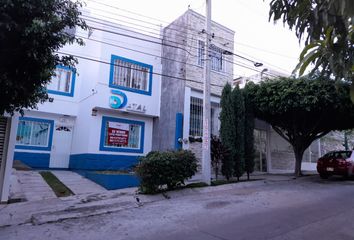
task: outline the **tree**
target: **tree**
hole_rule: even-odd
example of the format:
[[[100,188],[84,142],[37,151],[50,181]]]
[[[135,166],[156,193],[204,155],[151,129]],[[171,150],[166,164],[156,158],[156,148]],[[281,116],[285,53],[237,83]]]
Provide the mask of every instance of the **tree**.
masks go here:
[[[249,181],[250,175],[254,170],[254,166],[255,164],[254,159],[255,155],[254,144],[254,129],[255,125],[254,120],[254,116],[252,102],[248,93],[247,89],[248,85],[246,85],[246,87],[243,91],[244,96],[245,112],[244,136],[244,152],[245,170],[247,174],[247,178]]]
[[[345,79],[353,82],[352,89],[352,97],[354,102],[354,0],[271,0],[270,7],[269,20],[277,21],[280,19],[289,26],[290,29],[294,29],[299,40],[305,39],[305,47],[300,56],[300,61],[295,71],[299,70],[301,76],[311,63],[315,64],[311,74],[320,69],[323,75],[334,75],[336,79]]]
[[[67,30],[79,27],[83,29],[87,29],[87,25],[80,17],[81,12],[78,10],[83,6],[79,1],[63,0],[38,0],[34,1],[22,0],[0,0],[0,52],[1,56],[0,63],[0,85],[1,87],[0,116],[6,112],[11,113],[18,111],[22,112],[22,108],[35,108],[38,102],[43,102],[47,99],[47,95],[45,87],[53,75],[56,65],[60,65],[73,66],[76,62],[72,56],[64,56],[60,57],[56,52],[66,44],[71,44],[75,42],[81,45],[83,44],[82,39],[76,37]]]
[[[295,176],[301,176],[301,166],[303,154],[313,141],[325,135],[333,130],[342,130],[354,128],[354,106],[350,100],[349,93],[349,85],[344,82],[337,82],[324,77],[311,78],[307,76],[299,79],[291,78],[281,78],[262,82],[258,85],[250,83],[247,90],[254,107],[255,117],[263,120],[269,123],[277,133],[292,145],[296,160],[295,167]]]
[[[220,103],[221,107],[220,118],[220,137],[222,142],[226,149],[228,149],[230,154],[225,158],[223,159],[221,171],[228,181],[232,177],[233,173],[234,165],[234,161],[233,161],[235,154],[234,144],[235,128],[234,124],[235,120],[233,108],[233,104],[232,93],[231,85],[227,83],[223,89],[221,97],[221,101]]]
[[[245,122],[245,111],[244,98],[242,92],[238,86],[232,90],[232,100],[234,120],[233,125],[234,123],[235,132],[233,144],[233,149],[234,149],[233,153],[234,165],[234,176],[236,176],[238,181],[243,174],[245,170],[244,150],[245,150],[244,140]]]
[[[221,141],[218,137],[213,135],[211,138],[211,162],[213,169],[214,167],[215,179],[218,179],[219,170],[221,165],[230,158],[229,154],[229,150],[225,148]]]

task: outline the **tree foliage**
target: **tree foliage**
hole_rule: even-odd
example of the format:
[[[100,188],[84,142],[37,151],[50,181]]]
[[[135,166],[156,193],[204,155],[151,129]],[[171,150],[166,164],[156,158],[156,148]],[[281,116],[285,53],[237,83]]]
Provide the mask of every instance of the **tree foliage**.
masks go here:
[[[228,181],[232,177],[233,173],[234,165],[233,157],[235,154],[234,143],[235,129],[234,124],[235,120],[233,108],[232,91],[230,84],[226,84],[222,92],[221,101],[220,103],[221,107],[220,120],[221,124],[220,129],[220,135],[221,141],[226,148],[228,149],[230,153],[228,157],[224,158],[223,159],[221,171]]]
[[[214,167],[215,179],[218,179],[218,175],[220,170],[220,168],[226,160],[226,165],[228,160],[229,162],[230,155],[229,150],[223,145],[219,137],[213,135],[211,138],[211,162],[213,169]]]
[[[329,76],[333,74],[337,79],[345,79],[354,82],[354,0],[271,0],[269,18],[275,21],[282,19],[283,23],[287,24],[290,29],[294,29],[299,40],[304,39],[306,45],[300,56],[300,61],[295,71],[299,70],[301,76],[310,64],[314,64],[314,68],[311,74],[320,69],[322,74]]]
[[[248,85],[243,91],[244,96],[245,112],[244,136],[244,150],[245,172],[246,170],[248,180],[249,180],[249,176],[254,170],[254,166],[255,164],[254,159],[255,155],[254,144],[254,130],[255,124],[254,119],[254,115],[252,102],[248,93],[247,89]]]
[[[339,83],[327,78],[318,76],[314,78],[305,77],[296,79],[294,78],[282,78],[261,82],[258,86],[250,82],[247,89],[254,107],[255,117],[263,120],[272,125],[273,129],[292,145],[295,155],[296,161],[295,172],[296,176],[301,175],[301,164],[303,153],[315,139],[322,137],[332,130],[342,130],[354,128],[354,106],[350,100],[349,93],[349,85],[343,82]]]
[[[49,82],[54,73],[56,65],[74,66],[76,60],[70,56],[66,56],[60,57],[56,52],[66,44],[71,44],[75,42],[82,45],[83,41],[67,31],[66,30],[78,27],[83,29],[87,29],[87,25],[80,17],[82,4],[78,1],[64,0],[38,0],[34,1],[22,0],[0,0],[0,51],[1,55],[0,64],[0,89],[1,87],[0,116],[5,112],[12,113],[15,111],[22,111],[22,108],[35,108],[37,103],[47,100],[47,94],[44,86]]]
[[[244,146],[245,116],[245,111],[244,98],[240,88],[238,86],[233,89],[232,94],[233,108],[233,112],[235,120],[233,124],[235,129],[234,144],[233,142],[234,153],[233,157],[234,161],[234,176],[236,176],[238,180],[243,174],[245,170],[244,150],[245,144]]]
[[[253,170],[253,139],[254,117],[253,119],[252,109],[248,108],[246,113],[245,104],[245,99],[243,91],[238,86],[232,90],[230,85],[228,83],[223,90],[221,98],[221,104],[220,123],[221,121],[220,134],[221,142],[225,148],[226,152],[225,156],[223,157],[222,168],[222,174],[228,179],[233,176],[239,178],[243,175],[246,170],[249,175]],[[250,121],[250,123],[246,123],[246,121]],[[246,163],[246,158],[248,162]]]

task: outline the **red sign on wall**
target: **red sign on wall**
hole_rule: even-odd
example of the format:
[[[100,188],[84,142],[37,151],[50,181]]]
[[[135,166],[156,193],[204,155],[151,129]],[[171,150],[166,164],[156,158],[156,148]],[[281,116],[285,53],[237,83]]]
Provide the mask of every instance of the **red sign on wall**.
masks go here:
[[[129,124],[120,123],[116,122],[109,122],[108,125],[108,145],[111,146],[118,146],[116,145],[122,146],[126,146],[128,145],[129,133]]]

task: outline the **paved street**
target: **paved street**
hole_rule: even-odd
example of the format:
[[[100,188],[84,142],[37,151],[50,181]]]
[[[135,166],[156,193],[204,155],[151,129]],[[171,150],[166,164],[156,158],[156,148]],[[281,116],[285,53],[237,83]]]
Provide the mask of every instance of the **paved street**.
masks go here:
[[[224,239],[277,239],[297,239],[354,239],[354,181],[344,181],[340,178],[333,178],[329,180],[320,180],[317,175],[295,180],[290,179],[269,181],[263,184],[246,185],[238,188],[219,188],[214,191],[197,191],[191,194],[172,194],[170,199],[143,204],[141,207],[122,210],[113,213],[67,220],[39,225],[24,224],[17,226],[4,227],[0,228],[1,239],[123,239],[201,239],[205,240]]]

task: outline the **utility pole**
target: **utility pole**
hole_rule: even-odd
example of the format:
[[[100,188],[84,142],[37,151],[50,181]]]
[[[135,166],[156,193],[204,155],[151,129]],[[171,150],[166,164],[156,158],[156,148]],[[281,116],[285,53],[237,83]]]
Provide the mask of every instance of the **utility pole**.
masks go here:
[[[202,170],[203,180],[206,184],[210,185],[211,176],[210,143],[210,119],[211,115],[210,102],[210,60],[209,47],[211,39],[211,0],[206,0],[206,32],[205,30],[206,37],[204,53],[204,64],[205,62],[204,71],[204,76],[203,99],[203,136],[202,159]]]

